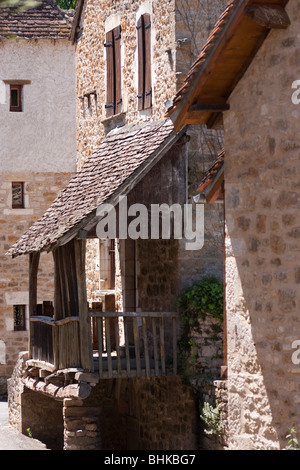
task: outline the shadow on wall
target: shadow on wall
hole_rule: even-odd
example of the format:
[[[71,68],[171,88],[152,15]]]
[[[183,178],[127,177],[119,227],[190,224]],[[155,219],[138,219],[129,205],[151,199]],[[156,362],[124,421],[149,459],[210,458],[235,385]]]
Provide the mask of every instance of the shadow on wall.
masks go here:
[[[140,378],[105,380],[98,384],[93,390],[87,404],[100,407],[100,418],[102,450],[147,450],[198,449],[199,415],[195,395],[191,387],[184,384],[179,377],[161,377],[149,379]]]
[[[293,342],[300,339],[299,322],[299,296],[300,268],[296,261],[299,251],[299,243],[297,242],[300,194],[292,190],[293,181],[283,177],[282,165],[273,161],[269,163],[265,155],[261,158],[252,154],[252,161],[248,160],[248,164],[252,168],[242,168],[238,158],[231,159],[227,154],[226,207],[227,228],[226,241],[226,298],[228,325],[228,361],[229,365],[228,382],[230,439],[232,447],[243,449],[268,449],[285,448],[287,441],[286,437],[292,427],[297,425],[300,410],[299,391],[300,365],[293,364],[292,357],[294,351],[292,347]],[[270,172],[268,181],[282,181],[282,185],[275,190],[266,183],[266,177],[259,179],[256,169],[259,165],[261,174],[265,175]],[[284,162],[287,169],[292,163],[292,156]],[[242,185],[238,178],[242,171],[245,176]]]
[[[22,412],[22,434],[30,436],[44,443],[48,449],[55,450],[62,450],[64,443],[63,402],[32,391],[24,387],[24,392],[21,396]]]

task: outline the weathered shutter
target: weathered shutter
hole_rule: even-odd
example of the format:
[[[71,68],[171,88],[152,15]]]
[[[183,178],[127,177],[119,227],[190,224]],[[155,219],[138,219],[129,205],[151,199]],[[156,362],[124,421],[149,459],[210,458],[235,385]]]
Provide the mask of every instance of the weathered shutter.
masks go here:
[[[144,88],[145,92],[144,101],[144,110],[152,106],[152,94],[151,71],[151,18],[149,14],[143,14],[144,26],[144,58],[145,76],[144,80],[145,80]]]
[[[122,98],[121,75],[121,26],[116,26],[113,31],[114,43],[114,53],[115,75],[115,113],[117,114],[122,111]]]
[[[114,107],[115,95],[114,88],[115,90],[114,65],[114,54],[113,31],[109,31],[106,35],[106,40],[105,44],[106,50],[106,88],[107,86],[106,93],[106,102],[105,106],[106,110],[106,116],[109,117],[114,114]]]
[[[137,32],[138,54],[138,96],[137,94],[138,102],[138,110],[144,110],[144,81],[145,69],[144,64],[145,66],[144,53],[144,34],[143,19],[141,15],[137,23]]]

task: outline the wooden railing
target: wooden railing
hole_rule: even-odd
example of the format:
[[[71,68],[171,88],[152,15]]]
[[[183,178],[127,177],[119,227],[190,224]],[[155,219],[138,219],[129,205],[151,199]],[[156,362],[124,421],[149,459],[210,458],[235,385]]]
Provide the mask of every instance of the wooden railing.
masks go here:
[[[81,363],[80,358],[79,325],[79,317],[68,317],[64,319],[56,321],[51,317],[43,316],[33,316],[30,320],[31,336],[31,360],[45,363],[45,366],[54,370],[75,367],[80,367]]]
[[[90,311],[92,334],[94,346],[91,372],[99,372],[99,378],[156,376],[177,374],[177,342],[178,314],[171,312],[153,312],[149,313],[123,312],[100,312]],[[81,368],[80,333],[79,317],[69,317],[56,321],[52,317],[42,316],[33,316],[30,320],[30,334],[31,342],[30,361],[51,371],[70,368]]]
[[[153,312],[149,313],[123,312],[94,312],[90,312],[94,328],[93,337],[97,339],[98,349],[94,351],[95,371],[98,367],[100,378],[143,376],[155,376],[177,374],[177,340],[178,314],[173,312]]]

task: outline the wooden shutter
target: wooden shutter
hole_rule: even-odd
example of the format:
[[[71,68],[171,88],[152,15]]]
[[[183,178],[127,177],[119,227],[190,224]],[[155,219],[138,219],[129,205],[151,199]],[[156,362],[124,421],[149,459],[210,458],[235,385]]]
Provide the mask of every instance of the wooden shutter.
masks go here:
[[[143,14],[144,26],[144,44],[145,78],[145,85],[144,110],[152,106],[152,94],[151,71],[151,18],[149,14]]]
[[[151,18],[149,14],[145,14],[140,17],[137,24],[138,46],[138,110],[146,109],[152,106],[152,95],[151,72]]]
[[[106,93],[106,106],[105,104],[106,112],[106,116],[109,117],[114,114],[114,107],[115,95],[114,91],[115,87],[114,68],[114,48],[113,31],[109,31],[106,35],[106,40],[105,44],[106,50],[106,88],[107,86]]]
[[[137,31],[138,53],[138,96],[137,94],[138,102],[138,110],[144,110],[144,75],[145,71],[144,64],[145,64],[144,57],[144,33],[143,20],[142,16],[138,19],[137,27]]]
[[[121,27],[117,26],[113,31],[114,43],[114,54],[115,76],[115,114],[121,113],[122,109],[122,98],[121,75]]]

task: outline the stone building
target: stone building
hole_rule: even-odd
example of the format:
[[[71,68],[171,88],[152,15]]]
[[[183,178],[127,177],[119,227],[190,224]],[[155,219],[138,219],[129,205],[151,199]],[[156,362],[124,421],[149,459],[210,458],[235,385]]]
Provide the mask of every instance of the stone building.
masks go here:
[[[29,351],[20,358],[10,383],[10,421],[21,430],[36,427],[36,436],[53,448],[76,449],[196,449],[199,445],[197,424],[199,417],[194,393],[178,374],[177,351],[178,316],[176,299],[182,288],[209,274],[223,279],[222,237],[223,233],[222,207],[205,206],[205,243],[202,249],[186,250],[186,240],[171,234],[164,239],[159,229],[155,237],[149,237],[148,224],[136,223],[134,211],[129,214],[122,198],[126,197],[129,208],[177,204],[181,210],[192,198],[200,177],[212,164],[222,146],[222,134],[198,128],[174,132],[172,121],[163,117],[172,97],[181,86],[191,63],[222,8],[224,2],[181,1],[77,0],[71,36],[76,48],[77,150],[78,171],[40,219],[15,242],[8,252],[13,258],[29,254],[29,291],[30,332]],[[44,251],[52,251],[54,259],[54,318],[37,315],[39,308],[39,267]],[[99,235],[99,227],[116,216],[115,234],[109,242]],[[209,223],[218,229],[220,237],[212,238]],[[123,214],[129,215],[125,222],[126,235],[130,228],[132,236],[124,236]],[[40,424],[47,419],[47,429]],[[149,402],[154,413],[149,415]]]
[[[77,135],[78,169],[95,150],[109,131],[133,122],[140,123],[163,119],[172,97],[180,87],[193,61],[197,56],[211,29],[225,5],[226,1],[210,2],[199,0],[192,2],[183,0],[164,2],[137,1],[128,8],[128,1],[108,2],[79,1],[73,24],[72,38],[76,45],[77,109]],[[223,210],[221,205],[213,207],[206,207],[205,238],[206,242],[202,250],[193,252],[195,261],[191,266],[189,254],[179,246],[178,263],[182,289],[207,275],[222,278],[223,267]],[[196,129],[190,127],[189,132],[191,139],[187,147],[188,157],[188,201],[191,201],[198,187],[199,177],[206,172],[222,148],[223,140],[221,131],[213,131],[206,128]],[[116,26],[121,30],[117,43],[119,48],[119,62],[118,105],[113,112],[107,93],[107,62],[110,51],[108,36]],[[97,242],[91,242],[89,249],[91,260],[88,276],[89,299],[96,301],[95,291],[108,288],[105,273],[99,272],[100,249]],[[142,53],[139,49],[141,42],[138,21],[148,15],[152,16],[149,25],[144,26],[148,39],[148,51],[144,52],[149,64],[145,65],[149,86],[148,104],[141,104],[140,94],[141,69],[139,62]],[[99,278],[104,279],[99,286]]]
[[[287,444],[286,437],[293,426],[299,434],[299,307],[299,213],[300,203],[299,180],[299,81],[300,71],[298,42],[300,18],[300,6],[297,0],[260,1],[238,0],[230,2],[220,19],[177,96],[170,111],[176,130],[188,122],[224,124],[225,153],[223,168],[225,187],[226,260],[225,267],[227,332],[228,386],[228,424],[230,449],[283,449]],[[208,181],[211,190],[217,189],[217,171]]]
[[[1,137],[0,166],[0,210],[1,216],[0,259],[0,395],[6,393],[6,379],[10,377],[20,351],[28,348],[28,309],[29,299],[28,276],[28,262],[26,258],[15,261],[5,256],[6,251],[37,218],[41,216],[67,182],[76,169],[75,98],[75,61],[74,48],[69,39],[71,25],[63,13],[52,0],[45,0],[36,8],[21,12],[8,8],[0,8],[0,133]],[[40,290],[44,301],[52,300],[53,284],[53,265],[51,257],[44,253],[41,265]]]

